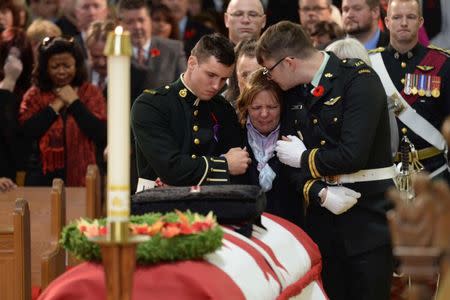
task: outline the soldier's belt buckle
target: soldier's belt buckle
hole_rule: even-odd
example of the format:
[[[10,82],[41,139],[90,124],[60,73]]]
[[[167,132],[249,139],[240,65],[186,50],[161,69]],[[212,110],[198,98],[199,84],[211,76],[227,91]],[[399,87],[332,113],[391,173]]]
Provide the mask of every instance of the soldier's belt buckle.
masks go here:
[[[335,176],[325,176],[324,178],[326,183],[330,185],[338,185],[339,183],[339,176],[337,175],[333,175]]]

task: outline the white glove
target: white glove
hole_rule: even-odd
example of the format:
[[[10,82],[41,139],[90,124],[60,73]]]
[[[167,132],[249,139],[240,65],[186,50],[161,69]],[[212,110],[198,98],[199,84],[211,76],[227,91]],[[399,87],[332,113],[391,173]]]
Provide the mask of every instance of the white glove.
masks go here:
[[[345,212],[357,203],[357,199],[360,198],[361,194],[351,189],[347,188],[343,186],[328,186],[330,187],[324,188],[320,191],[319,196],[322,199],[321,206],[326,208],[334,214],[338,215]]]
[[[285,164],[296,168],[300,168],[300,163],[301,157],[306,148],[303,142],[296,136],[289,135],[287,136],[291,141],[278,140],[275,150],[280,161]]]

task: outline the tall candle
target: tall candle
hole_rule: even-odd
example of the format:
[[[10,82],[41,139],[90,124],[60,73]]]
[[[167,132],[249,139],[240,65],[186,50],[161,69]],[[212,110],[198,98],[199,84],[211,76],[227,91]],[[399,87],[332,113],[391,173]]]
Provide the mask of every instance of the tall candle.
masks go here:
[[[107,137],[108,149],[107,200],[107,215],[108,223],[121,223],[128,222],[130,210],[130,129],[130,59],[132,52],[130,37],[128,32],[124,32],[122,26],[117,26],[114,31],[109,33],[104,52],[107,57],[108,83],[108,99],[107,103],[108,115]]]

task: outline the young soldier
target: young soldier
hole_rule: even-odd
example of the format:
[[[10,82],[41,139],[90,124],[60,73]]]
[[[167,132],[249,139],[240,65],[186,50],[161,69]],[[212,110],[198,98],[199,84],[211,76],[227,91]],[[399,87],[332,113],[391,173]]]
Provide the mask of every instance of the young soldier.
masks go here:
[[[154,180],[159,177],[165,184],[179,186],[209,184],[225,184],[230,182],[230,175],[239,175],[244,174],[250,161],[247,151],[238,147],[242,144],[242,133],[234,109],[219,93],[233,70],[235,59],[233,46],[227,38],[215,34],[203,36],[193,49],[188,61],[186,72],[175,82],[155,90],[147,90],[137,99],[132,108],[131,120],[136,142],[137,163],[139,176],[147,179]]]

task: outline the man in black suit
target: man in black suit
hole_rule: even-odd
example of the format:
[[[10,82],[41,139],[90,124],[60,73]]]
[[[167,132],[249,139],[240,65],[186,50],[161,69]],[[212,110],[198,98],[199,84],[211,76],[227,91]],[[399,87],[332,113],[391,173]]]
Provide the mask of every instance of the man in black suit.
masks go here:
[[[161,3],[169,7],[173,15],[174,19],[178,22],[180,35],[180,40],[182,40],[184,44],[184,48],[186,55],[190,55],[191,51],[196,44],[203,35],[209,34],[213,32],[213,31],[205,26],[201,23],[194,20],[189,16],[188,11],[188,0],[162,0]]]
[[[197,44],[189,58],[186,72],[175,82],[154,90],[146,90],[135,102],[132,108],[131,121],[136,142],[137,164],[140,177],[154,181],[158,178],[167,185],[184,186],[215,184],[225,184],[230,182],[230,175],[244,175],[250,161],[247,151],[240,148],[242,141],[242,132],[233,108],[219,93],[233,69],[235,60],[233,47],[228,38],[215,34],[204,36]]]
[[[342,0],[342,15],[344,31],[350,36],[355,38],[361,42],[367,50],[371,50],[380,47],[386,46],[389,42],[389,34],[380,30],[379,26],[380,16],[380,0]]]
[[[346,59],[341,60],[331,53],[321,52],[315,49],[301,26],[290,22],[281,22],[268,28],[257,43],[257,57],[260,64],[265,67],[265,73],[285,91],[284,112],[281,119],[281,134],[286,137],[277,142],[276,151],[280,161],[290,167],[291,179],[304,199],[304,203],[307,208],[305,224],[305,229],[319,246],[323,259],[322,277],[325,289],[330,299],[389,299],[390,281],[392,274],[392,256],[389,232],[385,214],[388,203],[383,194],[392,184],[396,172],[391,160],[389,123],[386,97],[380,80],[376,73],[361,60]]]

